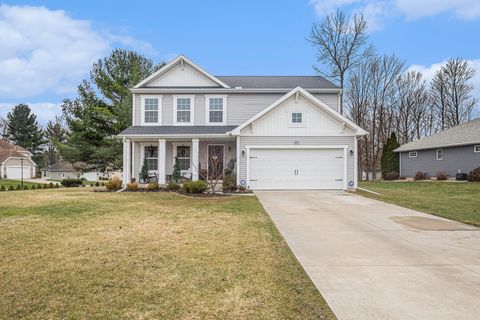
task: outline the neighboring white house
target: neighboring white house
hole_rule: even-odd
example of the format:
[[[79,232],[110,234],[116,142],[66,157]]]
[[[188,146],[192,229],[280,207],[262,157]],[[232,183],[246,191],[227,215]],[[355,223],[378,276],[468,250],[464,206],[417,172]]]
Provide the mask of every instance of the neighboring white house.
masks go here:
[[[367,133],[340,113],[341,89],[320,76],[212,76],[185,56],[181,55],[142,81],[131,90],[133,94],[133,125],[118,135],[123,138],[124,148],[123,160],[124,166],[123,182],[127,183],[132,178],[138,179],[142,164],[146,161],[149,171],[158,177],[159,183],[165,184],[171,176],[174,163],[178,161],[182,173],[197,181],[200,173],[207,171],[219,156],[225,166],[231,160],[236,162],[236,172],[237,184],[253,189],[347,189],[357,187],[357,138]]]
[[[5,139],[0,139],[0,178],[9,179],[27,179],[34,178],[37,166],[31,158],[32,154],[20,146],[11,143]]]
[[[75,179],[80,178],[89,181],[99,181],[103,176],[106,180],[109,177],[99,172],[92,171],[80,172],[74,168],[72,164],[68,162],[60,160],[56,163],[48,166],[41,169],[41,177],[47,180],[52,180]]]

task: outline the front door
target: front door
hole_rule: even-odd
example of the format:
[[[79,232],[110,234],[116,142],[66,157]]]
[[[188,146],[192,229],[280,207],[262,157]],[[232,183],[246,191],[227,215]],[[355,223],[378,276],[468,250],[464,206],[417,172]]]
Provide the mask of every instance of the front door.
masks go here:
[[[220,179],[223,177],[224,165],[224,145],[208,145],[208,175],[209,179]]]

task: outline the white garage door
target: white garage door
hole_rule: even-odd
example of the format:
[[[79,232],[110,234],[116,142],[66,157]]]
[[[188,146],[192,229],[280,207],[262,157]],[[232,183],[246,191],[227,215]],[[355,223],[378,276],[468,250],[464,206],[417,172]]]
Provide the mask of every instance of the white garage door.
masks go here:
[[[269,189],[273,190],[280,189],[343,189],[344,169],[343,149],[250,149],[249,160],[249,185],[251,189]]]
[[[9,179],[21,179],[22,177],[22,167],[10,166],[8,167],[6,167],[6,172],[8,180]],[[28,166],[24,166],[23,169],[23,179],[30,179],[31,177],[30,178],[31,167]]]

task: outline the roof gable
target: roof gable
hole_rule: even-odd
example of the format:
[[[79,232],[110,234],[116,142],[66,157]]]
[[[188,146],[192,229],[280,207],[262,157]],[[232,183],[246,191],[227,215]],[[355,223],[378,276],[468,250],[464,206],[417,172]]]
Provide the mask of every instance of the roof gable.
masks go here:
[[[243,129],[249,125],[252,124],[268,114],[273,110],[282,106],[291,98],[295,99],[296,103],[300,97],[304,98],[312,106],[318,108],[322,112],[323,116],[326,116],[339,122],[350,128],[354,133],[354,135],[358,135],[358,136],[367,134],[367,132],[345,117],[309,93],[301,87],[297,87],[288,93],[240,125],[234,130],[230,132],[235,135],[239,135],[242,129]]]
[[[211,87],[230,88],[225,83],[214,77],[184,56],[181,55],[136,85],[134,88],[149,87]]]

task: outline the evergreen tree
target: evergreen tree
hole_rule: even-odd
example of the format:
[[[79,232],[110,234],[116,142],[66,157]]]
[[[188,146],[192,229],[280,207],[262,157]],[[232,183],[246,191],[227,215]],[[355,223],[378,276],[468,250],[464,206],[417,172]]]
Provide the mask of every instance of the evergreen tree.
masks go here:
[[[397,140],[395,133],[392,133],[390,137],[386,142],[383,148],[382,153],[381,161],[382,177],[385,179],[388,173],[393,172],[399,172],[399,154],[394,152],[400,145]]]
[[[33,155],[34,161],[39,162],[39,154],[45,141],[42,129],[39,127],[36,115],[32,113],[30,107],[24,104],[19,104],[13,108],[13,110],[7,114],[7,126],[6,135],[9,140],[31,152]]]
[[[147,159],[145,156],[143,163],[140,173],[140,179],[144,180],[142,181],[145,182],[146,182],[149,176],[149,172],[147,163]]]
[[[81,168],[85,170],[97,170],[102,171],[120,169],[122,165],[122,143],[116,136],[131,124],[132,102],[132,97],[129,89],[156,70],[160,66],[154,66],[152,61],[134,52],[121,49],[116,49],[109,56],[95,63],[90,73],[90,81],[84,80],[78,88],[78,97],[74,100],[65,99],[62,108],[69,131],[65,142],[59,144],[60,153],[63,159],[70,162],[86,164]]]
[[[47,148],[45,154],[45,163],[49,165],[59,162],[59,154],[57,145],[64,142],[66,137],[66,131],[63,123],[62,118],[57,116],[54,121],[49,120],[45,132],[45,136],[47,140]]]
[[[180,167],[179,162],[177,157],[175,157],[175,161],[173,169],[172,177],[172,181],[176,182],[177,184],[181,177]]]

